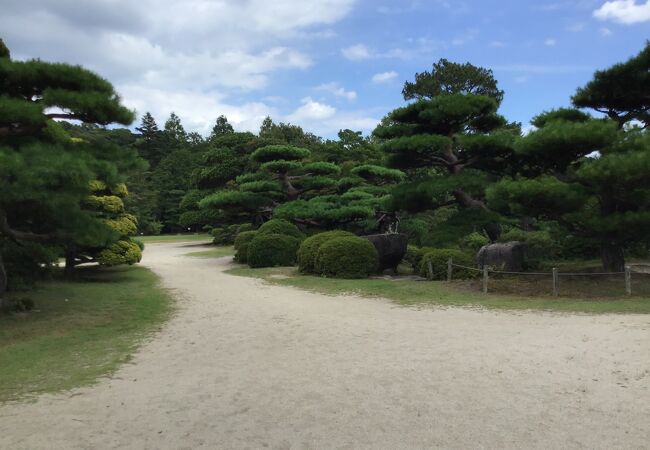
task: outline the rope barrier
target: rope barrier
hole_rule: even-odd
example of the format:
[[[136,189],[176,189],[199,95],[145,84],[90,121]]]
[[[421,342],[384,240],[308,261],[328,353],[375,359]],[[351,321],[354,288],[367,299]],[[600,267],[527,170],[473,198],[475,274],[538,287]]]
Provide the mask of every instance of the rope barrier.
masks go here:
[[[558,296],[559,278],[562,277],[598,276],[613,276],[624,275],[625,285],[625,290],[627,295],[632,295],[632,273],[650,275],[650,272],[641,272],[633,271],[631,266],[626,266],[625,272],[594,272],[590,273],[582,272],[568,272],[560,273],[557,268],[553,268],[552,272],[518,272],[494,270],[487,266],[481,269],[453,263],[453,259],[449,259],[447,265],[447,281],[452,281],[454,267],[475,272],[483,273],[483,292],[487,294],[488,288],[489,274],[516,275],[543,276],[548,276],[552,278],[552,287],[554,296]],[[429,260],[429,279],[433,278],[433,268]]]

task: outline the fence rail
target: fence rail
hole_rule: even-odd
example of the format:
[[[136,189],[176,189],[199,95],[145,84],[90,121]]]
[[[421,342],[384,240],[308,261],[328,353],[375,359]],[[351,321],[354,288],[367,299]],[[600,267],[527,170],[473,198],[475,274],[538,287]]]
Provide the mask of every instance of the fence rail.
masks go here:
[[[623,275],[624,281],[625,291],[627,295],[632,295],[632,273],[645,274],[649,274],[649,272],[633,270],[631,266],[625,266],[625,270],[621,272],[593,272],[589,273],[581,272],[560,272],[558,268],[552,268],[552,272],[519,272],[495,270],[486,265],[481,269],[454,263],[450,258],[447,263],[447,281],[451,282],[453,278],[453,269],[458,268],[480,273],[482,274],[482,291],[487,295],[490,276],[490,274],[516,275],[519,276],[551,276],[553,296],[559,296],[559,281],[560,277],[596,276],[618,276]],[[428,261],[428,267],[429,279],[433,279],[433,267],[431,261]]]

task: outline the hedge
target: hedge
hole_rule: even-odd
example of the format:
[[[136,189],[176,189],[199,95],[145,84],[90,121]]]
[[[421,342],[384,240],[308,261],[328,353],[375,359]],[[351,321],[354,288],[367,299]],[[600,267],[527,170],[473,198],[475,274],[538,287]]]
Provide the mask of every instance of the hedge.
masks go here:
[[[248,243],[247,261],[250,267],[255,268],[264,267],[285,266],[289,266],[294,264],[296,260],[296,255],[300,242],[297,238],[283,234],[263,233],[257,232],[256,236]]]
[[[304,240],[300,246],[297,257],[298,261],[299,269],[302,273],[315,273],[315,265],[318,251],[322,244],[331,239],[339,237],[354,237],[354,234],[343,230],[332,230],[334,231],[323,232],[312,236]]]
[[[428,263],[431,262],[433,271],[433,280],[447,280],[448,261],[451,257],[454,263],[470,267],[475,266],[475,261],[471,256],[461,250],[453,249],[434,249],[425,253],[420,262],[420,275],[424,277],[429,277]],[[472,271],[455,267],[453,271],[453,278],[458,279],[471,278],[475,276],[477,272]]]
[[[325,276],[339,278],[365,278],[376,270],[378,266],[378,255],[374,246],[367,240],[354,236],[345,236],[341,237],[336,237],[325,241],[320,247],[318,251],[315,267],[316,272]]]
[[[234,258],[236,262],[242,263],[246,263],[247,261],[248,248],[250,243],[255,237],[258,233],[255,231],[245,231],[239,233],[236,238],[234,242],[234,248],[236,252]]]
[[[306,237],[294,224],[282,219],[272,219],[260,226],[258,230],[259,234],[277,234],[290,236],[295,238],[301,241]]]

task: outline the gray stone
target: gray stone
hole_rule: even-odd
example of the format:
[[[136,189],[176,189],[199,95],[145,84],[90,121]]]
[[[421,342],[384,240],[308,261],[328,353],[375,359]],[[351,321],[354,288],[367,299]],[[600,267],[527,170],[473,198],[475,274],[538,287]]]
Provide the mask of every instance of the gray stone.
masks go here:
[[[407,250],[408,240],[407,236],[403,234],[378,234],[374,235],[361,236],[361,237],[370,241],[376,249],[379,256],[379,270],[380,272],[387,269],[392,269],[396,271],[397,267],[405,255]]]
[[[477,263],[480,269],[486,266],[499,270],[514,272],[522,272],[525,268],[527,249],[526,244],[516,241],[511,242],[490,244],[482,247],[477,254]]]

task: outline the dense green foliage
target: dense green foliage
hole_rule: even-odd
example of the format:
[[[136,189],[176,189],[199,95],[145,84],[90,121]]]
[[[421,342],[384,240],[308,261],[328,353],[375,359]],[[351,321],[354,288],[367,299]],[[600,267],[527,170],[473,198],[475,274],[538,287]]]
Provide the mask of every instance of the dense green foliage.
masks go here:
[[[341,236],[328,239],[319,247],[317,254],[315,265],[315,272],[326,277],[343,278],[365,278],[376,270],[378,265],[378,257],[376,249],[368,240],[354,236]]]
[[[307,238],[302,242],[298,251],[297,257],[299,269],[302,273],[315,273],[316,269],[316,261],[318,254],[318,252],[322,244],[331,239],[339,237],[353,237],[354,234],[346,231],[338,230],[319,233]]]
[[[243,263],[247,263],[248,253],[248,247],[250,243],[255,237],[257,235],[257,231],[245,231],[239,233],[235,239],[234,244],[234,248],[236,252],[234,258],[236,262]]]
[[[476,266],[473,258],[466,253],[462,251],[454,249],[432,249],[423,254],[420,260],[419,272],[421,276],[437,280],[447,280],[448,262],[450,258],[456,264],[468,267]],[[473,277],[476,273],[466,269],[454,267],[452,276],[456,279],[469,278]],[[431,263],[433,273],[429,273],[429,263]]]
[[[278,234],[257,232],[253,239],[248,244],[247,262],[252,268],[282,266],[289,266],[294,264],[296,260],[296,256],[300,241],[295,237]]]
[[[305,238],[304,234],[297,227],[291,223],[287,221],[279,219],[273,219],[267,222],[266,222],[259,227],[258,232],[261,234],[277,234],[289,236],[293,237],[301,241]]]

